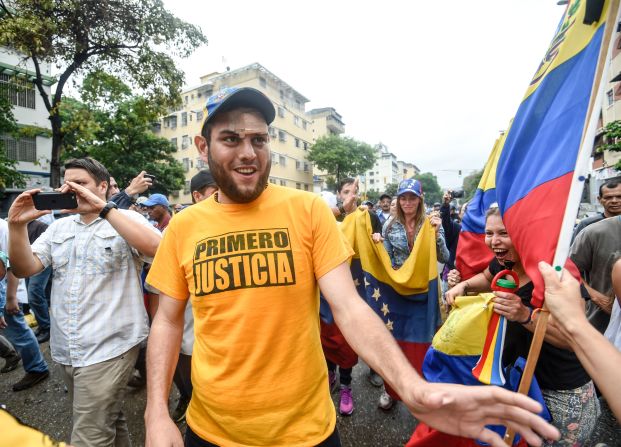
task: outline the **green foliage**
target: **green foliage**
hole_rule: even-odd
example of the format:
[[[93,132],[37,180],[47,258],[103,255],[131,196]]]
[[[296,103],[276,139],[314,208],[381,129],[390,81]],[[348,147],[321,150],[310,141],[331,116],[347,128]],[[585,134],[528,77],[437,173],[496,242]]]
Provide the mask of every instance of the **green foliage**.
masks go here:
[[[151,127],[161,111],[142,96],[117,95],[118,91],[125,91],[122,82],[110,76],[105,82],[94,87],[89,83],[85,83],[80,93],[91,104],[85,104],[77,100],[69,98],[65,99],[61,111],[63,118],[63,129],[66,133],[63,159],[90,155],[105,165],[121,187],[126,186],[142,169],[156,176],[156,185],[151,191],[169,194],[184,187],[184,168],[172,155],[175,149],[168,140],[154,135],[151,131]],[[115,105],[102,100],[97,92],[108,92],[103,96],[115,95],[119,98],[127,97],[123,101]],[[113,91],[119,86],[117,93]],[[108,82],[110,87],[105,87]]]
[[[354,177],[361,174],[370,169],[374,166],[376,159],[376,151],[369,145],[365,143],[357,141],[352,138],[335,135],[328,135],[319,138],[309,151],[308,160],[312,162],[320,169],[325,171],[330,175],[335,177],[336,185],[342,179],[348,177]]]
[[[464,201],[469,201],[474,195],[477,189],[482,176],[484,171],[480,170],[472,173],[463,178],[463,183],[464,197]]]
[[[8,158],[2,139],[0,139],[0,190],[10,187],[16,187],[20,188],[25,186],[25,176],[16,169],[17,161]],[[14,135],[19,131],[12,113],[12,107],[6,98],[4,93],[0,88],[0,135]]]
[[[384,191],[382,192],[394,197],[396,197],[398,188],[398,183],[389,183],[391,184],[387,184]]]
[[[58,186],[60,179],[60,155],[64,137],[62,119],[60,112],[65,86],[68,81],[94,72],[103,73],[112,73],[139,94],[148,98],[149,102],[161,108],[180,103],[179,92],[183,84],[184,77],[172,57],[188,57],[196,47],[208,42],[198,27],[182,21],[166,10],[162,0],[118,0],[114,1],[82,0],[0,0],[0,46],[10,47],[24,54],[32,60],[36,71],[35,84],[50,115],[53,135],[51,186]],[[55,62],[59,75],[54,95],[50,97],[45,90],[43,81],[45,76],[41,68],[42,62],[50,60]],[[97,90],[98,78],[93,78],[93,91]]]
[[[621,151],[621,121],[617,120],[618,121],[613,121],[607,124],[604,129],[604,140],[609,143],[604,144],[598,148],[598,152],[602,152],[606,150],[614,152],[618,152]],[[621,170],[621,160],[615,165],[615,169]]]
[[[441,189],[437,181],[437,177],[431,173],[422,173],[413,177],[420,181],[422,186],[425,202],[430,205],[436,202],[441,202],[443,194]]]
[[[365,199],[375,203],[378,201],[381,194],[378,190],[374,189],[372,189],[368,191],[367,190]]]

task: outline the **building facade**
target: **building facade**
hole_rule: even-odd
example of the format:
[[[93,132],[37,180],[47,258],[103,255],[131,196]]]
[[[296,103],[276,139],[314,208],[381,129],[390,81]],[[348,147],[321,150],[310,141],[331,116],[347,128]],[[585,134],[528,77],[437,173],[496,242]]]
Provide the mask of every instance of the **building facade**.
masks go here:
[[[412,177],[420,172],[417,166],[412,163],[399,160],[382,142],[375,146],[377,153],[377,159],[373,168],[365,173],[365,174],[360,180],[360,192],[363,194],[373,191],[380,194],[384,192],[389,184],[398,184],[401,180]]]
[[[311,120],[313,133],[313,145],[318,139],[328,135],[342,135],[345,131],[345,125],[341,116],[333,107],[326,107],[309,110],[308,115]],[[314,186],[313,190],[318,193],[328,189],[327,181],[328,175],[325,171],[319,169],[313,165],[313,180]]]
[[[0,135],[9,159],[17,161],[17,170],[26,175],[26,188],[50,187],[50,166],[52,143],[49,115],[42,98],[34,84],[35,70],[31,60],[9,49],[0,47],[0,94],[5,95],[13,107],[12,112],[19,127],[31,127],[28,137],[17,137],[10,135]],[[51,63],[43,63],[40,67],[43,74],[44,87],[48,95],[55,80],[51,75]]]
[[[276,110],[276,118],[269,128],[272,163],[269,181],[274,184],[310,191],[313,189],[313,176],[311,163],[306,158],[313,141],[312,119],[307,114],[304,107],[309,100],[284,81],[259,64],[255,63],[238,69],[221,73],[211,73],[200,78],[200,85],[186,89],[182,92],[183,106],[162,118],[156,128],[156,134],[171,141],[177,148],[175,156],[184,166],[186,174],[185,188],[171,198],[173,203],[192,203],[189,188],[190,178],[206,165],[199,157],[194,144],[194,137],[199,134],[203,118],[203,110],[208,97],[224,87],[250,87],[258,89],[271,99]]]

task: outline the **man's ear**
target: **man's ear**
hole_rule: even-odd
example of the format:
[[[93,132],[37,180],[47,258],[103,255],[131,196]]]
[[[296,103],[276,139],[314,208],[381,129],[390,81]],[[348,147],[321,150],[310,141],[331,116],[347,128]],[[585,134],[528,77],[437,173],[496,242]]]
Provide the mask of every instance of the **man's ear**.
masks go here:
[[[195,146],[196,146],[200,156],[203,161],[206,162],[208,161],[208,145],[206,139],[201,135],[197,135],[194,139]]]
[[[98,187],[101,193],[105,196],[107,196],[107,194],[109,187],[109,182],[103,181],[99,184],[99,186]]]

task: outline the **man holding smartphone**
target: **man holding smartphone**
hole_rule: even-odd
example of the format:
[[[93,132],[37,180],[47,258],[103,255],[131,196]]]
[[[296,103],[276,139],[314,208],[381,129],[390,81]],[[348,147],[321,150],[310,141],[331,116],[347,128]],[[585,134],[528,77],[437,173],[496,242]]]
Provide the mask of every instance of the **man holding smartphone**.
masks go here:
[[[78,197],[75,215],[56,221],[30,246],[25,226],[28,222],[50,212],[35,210],[32,197],[38,190],[27,191],[18,196],[9,210],[9,246],[10,262],[17,277],[32,276],[51,264],[54,272],[51,301],[51,357],[59,364],[72,401],[73,411],[73,426],[71,442],[74,446],[107,445],[131,445],[121,406],[126,385],[135,363],[140,344],[148,334],[147,316],[144,308],[140,275],[142,264],[151,261],[159,245],[160,233],[135,211],[117,209],[115,202],[106,202],[110,176],[106,168],[94,159],[88,157],[68,161],[65,165],[65,184],[58,190],[62,193],[73,192]]]

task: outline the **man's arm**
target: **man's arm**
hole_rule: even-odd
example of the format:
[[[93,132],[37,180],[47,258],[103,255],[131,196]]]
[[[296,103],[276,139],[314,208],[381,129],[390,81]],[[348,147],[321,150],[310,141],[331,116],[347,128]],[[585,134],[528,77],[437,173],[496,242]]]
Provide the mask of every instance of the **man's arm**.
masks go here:
[[[162,237],[158,232],[139,224],[119,210],[113,209],[107,213],[106,218],[113,227],[129,245],[148,257],[154,257]],[[71,182],[67,182],[60,189],[61,192],[74,191],[85,203],[81,207],[85,211],[100,213],[106,205],[105,201],[77,183]]]
[[[144,225],[139,224],[135,221],[118,210],[113,209],[106,215],[106,219],[131,247],[135,248],[139,252],[149,257],[154,257],[161,240],[161,234]]]
[[[14,275],[18,277],[29,277],[41,271],[44,267],[40,260],[32,251],[27,232],[27,223],[39,217],[49,213],[49,211],[40,211],[35,209],[32,196],[41,190],[35,189],[23,193],[18,196],[10,207],[8,215],[9,231],[9,237],[8,246],[11,269]]]
[[[450,434],[479,439],[498,447],[506,445],[498,435],[485,428],[485,424],[504,424],[521,433],[529,444],[540,445],[541,441],[535,432],[545,437],[557,439],[559,435],[558,431],[533,413],[540,412],[540,405],[525,396],[494,387],[470,387],[448,384],[433,384],[425,382],[412,367],[393,338],[379,318],[357,294],[347,263],[343,263],[318,279],[321,291],[331,307],[336,323],[352,348],[396,390],[415,417],[432,427]]]
[[[146,442],[146,447],[163,446],[183,447],[183,442],[179,430],[170,417],[168,409],[168,398],[173,375],[178,360],[183,330],[186,301],[178,300],[164,294],[160,294],[159,306],[151,327],[147,352],[147,403],[145,412]]]

